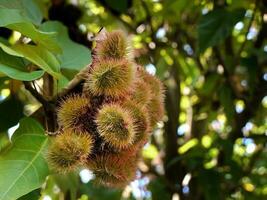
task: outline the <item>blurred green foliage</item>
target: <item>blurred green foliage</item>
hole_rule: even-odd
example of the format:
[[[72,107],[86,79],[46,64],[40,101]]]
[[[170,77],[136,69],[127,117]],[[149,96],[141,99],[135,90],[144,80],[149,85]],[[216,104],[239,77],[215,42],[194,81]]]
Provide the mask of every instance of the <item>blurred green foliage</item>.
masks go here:
[[[38,113],[41,108],[40,99],[33,98],[23,86],[23,81],[29,81],[41,95],[50,100],[85,66],[91,62],[90,50],[94,45],[90,39],[104,26],[107,30],[122,29],[129,35],[129,41],[133,47],[132,52],[136,61],[145,67],[151,73],[161,78],[166,88],[166,112],[163,122],[159,123],[149,142],[144,148],[137,175],[137,180],[122,190],[99,188],[91,184],[92,175],[84,169],[77,173],[60,176],[50,173],[46,180],[34,186],[26,185],[26,191],[10,186],[7,192],[13,193],[14,197],[23,196],[19,199],[41,199],[46,200],[77,199],[81,200],[130,199],[192,199],[196,200],[205,199],[209,200],[220,199],[244,199],[248,200],[267,199],[267,114],[267,3],[263,0],[121,0],[114,1],[107,0],[0,0],[0,158],[0,162],[6,160],[6,152],[14,151],[14,141],[10,142],[10,138],[19,120],[26,115],[38,120],[44,128],[49,129],[49,123],[44,123]],[[13,173],[11,169],[6,171],[0,171],[0,185],[8,183],[3,178],[5,173]],[[38,127],[37,122],[23,120],[23,126]],[[52,89],[46,86],[48,77],[54,81]],[[15,159],[20,159],[22,155],[31,159],[26,152],[20,152]],[[39,181],[38,177],[30,176],[32,182]],[[20,145],[35,144],[26,140]],[[0,193],[0,199],[6,200],[14,198],[1,197]],[[14,136],[21,133],[21,126]]]

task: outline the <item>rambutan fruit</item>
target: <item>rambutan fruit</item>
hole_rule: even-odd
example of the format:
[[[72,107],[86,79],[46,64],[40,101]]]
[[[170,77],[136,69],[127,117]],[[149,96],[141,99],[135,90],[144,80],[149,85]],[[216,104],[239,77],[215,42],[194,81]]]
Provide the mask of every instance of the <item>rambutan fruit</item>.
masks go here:
[[[132,118],[134,122],[134,125],[136,133],[134,140],[133,145],[137,145],[138,144],[143,145],[147,140],[149,135],[148,133],[149,129],[150,131],[149,118],[146,108],[143,108],[139,106],[132,101],[125,101],[122,105],[125,109],[129,110]]]
[[[159,121],[163,118],[164,114],[164,105],[161,99],[155,97],[151,99],[148,104],[146,108],[147,108],[149,115],[149,119],[151,127],[154,127],[158,121]]]
[[[141,79],[139,79],[139,80],[135,82],[133,90],[131,97],[131,100],[138,105],[144,107],[142,106],[146,106],[149,101],[151,97],[151,92],[150,88],[146,82],[145,84],[145,81]]]
[[[61,103],[57,113],[59,126],[63,127],[64,128],[73,128],[77,127],[77,123],[79,122],[79,118],[88,111],[89,106],[90,108],[90,103],[89,99],[83,96],[77,95],[73,95],[68,97],[64,100]]]
[[[108,154],[98,155],[92,160],[87,163],[88,168],[93,171],[95,175],[95,183],[103,185],[109,187],[123,187],[129,183],[129,182],[135,178],[135,174],[137,169],[137,155],[130,156],[127,154],[123,153],[119,153],[115,154],[110,153]]]
[[[134,122],[129,111],[116,104],[105,104],[99,111],[96,117],[96,119],[97,129],[100,135],[106,143],[108,143],[112,146],[119,149],[124,148],[130,146],[133,142],[136,134],[134,124]]]
[[[89,91],[91,94],[96,96],[103,95],[114,97],[118,97],[123,96],[127,94],[134,81],[135,70],[135,66],[130,62],[126,60],[122,59],[118,60],[114,59],[107,60],[103,60],[100,62],[95,63],[94,67],[88,77],[84,86],[85,91]]]
[[[91,136],[87,133],[77,133],[74,131],[70,129],[66,129],[60,134],[54,138],[53,139],[50,146],[48,150],[47,157],[48,162],[52,169],[56,171],[61,173],[65,173],[73,170],[79,166],[80,165],[85,163],[87,158],[90,154],[92,152],[93,146],[93,140]]]
[[[147,85],[150,89],[151,96],[152,95],[156,97],[162,98],[164,92],[162,83],[157,77],[150,74],[146,71],[140,67],[138,69],[138,74],[141,79],[144,80]]]
[[[95,175],[94,184],[99,185],[110,188],[122,188],[126,187],[129,182],[127,181],[122,180],[116,177],[111,174],[108,173],[104,170],[98,170],[100,171],[95,171],[94,174]]]
[[[129,54],[129,47],[125,34],[121,31],[115,31],[108,33],[106,32],[101,39],[102,40],[98,40],[97,43],[95,50],[96,56],[97,56],[99,60],[106,59],[115,58],[113,59],[127,58]]]
[[[150,100],[147,105],[146,107],[148,111],[150,120],[150,123],[151,127],[154,127],[157,122],[162,119],[162,118],[164,114],[164,91],[163,86],[160,80],[156,77],[150,74],[140,67],[138,67],[138,72],[139,78],[143,79],[149,88],[150,90]]]

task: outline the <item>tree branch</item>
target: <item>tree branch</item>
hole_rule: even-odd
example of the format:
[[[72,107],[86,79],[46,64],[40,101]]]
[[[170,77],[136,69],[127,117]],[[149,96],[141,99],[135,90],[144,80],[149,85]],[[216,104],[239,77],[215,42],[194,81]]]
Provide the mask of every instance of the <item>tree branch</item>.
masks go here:
[[[255,17],[255,14],[257,10],[258,0],[255,0],[255,2],[252,16],[249,22],[247,30],[245,34],[245,41],[242,43],[240,48],[237,53],[235,57],[236,62],[237,61],[245,47],[246,44],[248,40],[246,39],[249,33],[253,22]]]
[[[48,101],[40,94],[32,87],[31,82],[23,81],[23,82],[25,89],[26,89],[40,102],[43,106],[47,108],[51,106],[50,105]]]

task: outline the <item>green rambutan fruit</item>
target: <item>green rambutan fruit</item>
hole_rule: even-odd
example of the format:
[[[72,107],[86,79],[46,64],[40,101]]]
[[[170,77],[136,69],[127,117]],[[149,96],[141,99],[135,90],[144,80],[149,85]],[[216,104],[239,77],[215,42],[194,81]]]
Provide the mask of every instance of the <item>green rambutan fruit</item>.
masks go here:
[[[95,175],[95,183],[103,185],[109,187],[123,187],[125,186],[131,181],[135,178],[135,174],[137,169],[137,155],[133,155],[131,156],[124,152],[125,153],[119,153],[115,154],[110,153],[108,154],[98,155],[93,159],[87,163],[88,168],[93,171]]]
[[[115,31],[108,33],[106,32],[101,39],[102,40],[98,40],[97,43],[95,50],[96,56],[97,56],[99,60],[112,58],[114,59],[127,58],[129,54],[129,47],[125,34],[121,31]]]
[[[120,60],[112,59],[107,60],[101,60],[101,62],[96,62],[84,86],[85,90],[96,96],[103,95],[114,97],[118,97],[123,96],[127,94],[134,81],[135,70],[135,66],[130,62],[124,59],[118,59]]]
[[[62,103],[61,103],[57,113],[59,126],[63,127],[64,128],[73,128],[77,127],[77,123],[79,122],[80,115],[81,116],[87,112],[89,107],[90,107],[90,103],[89,99],[83,96],[77,95],[67,97],[64,101],[63,99]]]
[[[58,172],[65,173],[73,170],[79,166],[80,165],[85,163],[87,158],[90,154],[92,152],[93,146],[93,140],[91,136],[87,133],[77,133],[70,129],[66,129],[59,135],[54,138],[53,139],[50,146],[48,150],[47,157],[48,162],[52,169],[53,169]]]
[[[133,142],[136,134],[134,124],[134,122],[129,111],[125,109],[119,105],[113,104],[105,104],[99,111],[96,117],[97,130],[105,142],[116,148],[121,149],[130,146]]]
[[[131,100],[135,103],[140,106],[146,106],[149,101],[151,97],[151,92],[150,88],[146,82],[145,84],[145,81],[141,79],[139,79],[139,80],[135,82],[133,92],[131,96]]]
[[[136,145],[142,145],[147,141],[149,134],[150,127],[149,122],[149,117],[146,108],[143,108],[136,104],[132,101],[126,101],[123,103],[123,107],[128,110],[129,110],[132,118],[134,122],[135,131],[136,133],[133,144]]]

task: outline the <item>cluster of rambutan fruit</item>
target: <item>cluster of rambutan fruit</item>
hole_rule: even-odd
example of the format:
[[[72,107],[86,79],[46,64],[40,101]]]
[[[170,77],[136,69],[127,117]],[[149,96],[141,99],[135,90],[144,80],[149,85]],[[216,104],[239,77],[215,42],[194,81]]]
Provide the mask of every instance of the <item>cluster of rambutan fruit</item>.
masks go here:
[[[58,133],[52,140],[47,156],[51,168],[58,172],[65,173],[76,169],[79,167],[86,167],[94,173],[95,177],[95,182],[108,187],[124,187],[135,178],[140,150],[147,141],[153,129],[158,121],[162,119],[164,110],[163,105],[163,88],[161,82],[154,76],[149,74],[140,66],[135,63],[131,58],[126,36],[120,31],[114,31],[109,33],[105,32],[96,40],[96,46],[93,51],[93,61],[86,72],[82,92],[70,95],[60,102],[57,115],[59,127]]]

